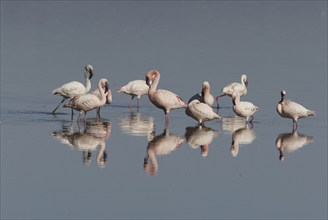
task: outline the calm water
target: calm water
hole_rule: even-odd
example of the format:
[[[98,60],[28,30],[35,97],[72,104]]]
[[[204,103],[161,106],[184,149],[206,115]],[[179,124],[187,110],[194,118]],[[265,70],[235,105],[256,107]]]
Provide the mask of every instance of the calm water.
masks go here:
[[[204,1],[157,1],[153,2],[105,1],[1,1],[1,218],[57,219],[177,218],[225,218],[266,218],[327,219],[327,1]],[[143,79],[149,69],[157,69],[162,73],[159,87],[173,91],[186,100],[201,90],[201,83],[206,80],[210,82],[213,95],[217,95],[224,85],[239,80],[242,73],[247,73],[249,80],[248,94],[241,99],[254,102],[260,109],[255,115],[254,126],[244,127],[231,109],[231,100],[227,97],[221,99],[221,121],[208,122],[205,128],[197,128],[195,121],[185,115],[183,109],[171,111],[169,129],[164,131],[164,114],[150,103],[147,97],[142,97],[140,110],[128,108],[130,97],[115,92],[116,88],[133,79]],[[113,104],[104,107],[101,112],[102,119],[96,123],[95,112],[89,112],[86,127],[70,121],[70,111],[60,108],[56,116],[49,114],[62,98],[50,95],[51,90],[71,80],[83,81],[82,67],[90,62],[96,71],[91,85],[94,89],[100,78],[107,77],[113,94]],[[288,97],[317,112],[316,116],[299,121],[298,133],[292,133],[291,120],[279,118],[274,105],[280,100],[280,89],[285,89]],[[290,145],[278,151],[275,144],[281,140]]]

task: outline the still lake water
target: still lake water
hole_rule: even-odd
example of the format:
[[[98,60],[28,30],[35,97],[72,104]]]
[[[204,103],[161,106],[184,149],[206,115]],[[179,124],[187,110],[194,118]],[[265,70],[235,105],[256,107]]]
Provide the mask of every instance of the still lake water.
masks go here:
[[[321,1],[141,1],[1,1],[1,218],[55,219],[180,218],[225,219],[266,218],[327,219],[327,1]],[[223,120],[206,122],[206,128],[198,129],[195,121],[185,115],[183,109],[171,111],[169,129],[164,132],[164,114],[150,103],[146,96],[142,97],[140,110],[128,108],[130,97],[115,92],[118,87],[133,79],[143,79],[149,69],[157,69],[162,73],[159,87],[173,91],[186,100],[200,90],[202,81],[210,81],[213,96],[217,95],[222,87],[233,81],[239,81],[241,73],[247,73],[249,80],[248,95],[241,98],[255,103],[260,109],[255,115],[254,127],[243,127],[232,111],[230,97],[221,98]],[[91,85],[95,89],[99,78],[108,78],[113,95],[113,103],[101,109],[101,122],[95,122],[95,112],[89,112],[86,126],[79,127],[75,120],[71,123],[69,110],[60,108],[56,116],[49,114],[62,98],[50,95],[53,89],[71,80],[84,81],[82,69],[89,62],[96,72]],[[291,120],[279,118],[274,106],[280,100],[280,89],[285,89],[288,97],[317,112],[317,116],[299,120],[298,134],[293,134]],[[293,146],[279,151],[275,142],[282,139]],[[156,143],[166,143],[175,140],[177,145],[156,148]],[[309,144],[303,145],[304,140],[308,140]]]

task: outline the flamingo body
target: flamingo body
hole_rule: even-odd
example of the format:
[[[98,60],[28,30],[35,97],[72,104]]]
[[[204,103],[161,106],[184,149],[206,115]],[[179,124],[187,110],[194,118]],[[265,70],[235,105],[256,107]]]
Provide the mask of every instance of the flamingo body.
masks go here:
[[[52,93],[54,95],[59,95],[63,97],[63,99],[55,109],[53,110],[52,114],[54,114],[56,110],[57,110],[61,103],[63,103],[66,99],[75,97],[76,96],[85,94],[89,92],[91,88],[91,84],[90,80],[92,77],[94,73],[93,72],[93,67],[89,64],[85,66],[84,73],[86,81],[86,83],[85,87],[82,83],[75,81],[70,82],[65,84],[60,87],[53,90]]]
[[[107,79],[101,79],[98,84],[98,89],[101,95],[101,99],[99,99],[97,95],[91,94],[86,94],[77,96],[70,100],[69,104],[64,105],[65,108],[71,108],[81,112],[80,113],[80,114],[84,113],[85,115],[84,121],[85,121],[87,112],[101,107],[102,106],[106,103],[106,99],[105,88],[108,88],[108,83]],[[78,120],[79,122],[79,117]]]
[[[149,88],[144,80],[134,80],[127,83],[127,84],[117,89],[117,92],[122,93],[124,93],[131,96],[130,107],[132,106],[132,101],[136,96],[138,101],[138,103],[137,104],[139,109],[140,105],[140,99],[142,95],[146,95],[148,94],[148,90]]]
[[[221,97],[227,95],[231,97],[233,97],[232,96],[234,92],[238,92],[240,96],[245,96],[247,93],[248,79],[246,74],[243,74],[241,77],[241,81],[240,83],[236,82],[231,83],[223,88],[222,89],[222,95],[216,97],[217,105],[219,108],[218,99]]]
[[[189,103],[187,108],[185,112],[186,112],[186,114],[197,121],[198,121],[199,125],[204,125],[205,120],[206,121],[209,121],[215,119],[220,119],[221,117],[213,111],[212,107],[204,103],[202,103],[198,100],[194,100]]]
[[[286,91],[282,89],[281,94],[281,99],[278,103],[276,107],[276,109],[279,115],[284,118],[289,118],[293,120],[293,130],[294,128],[294,124],[296,124],[296,129],[297,127],[297,120],[300,118],[304,118],[315,115],[315,111],[311,110],[310,110],[299,104],[290,100],[285,100]]]
[[[246,124],[249,120],[249,116],[250,118],[252,115],[252,120],[250,121],[251,123],[253,119],[253,115],[257,110],[258,112],[258,107],[253,104],[253,103],[245,101],[240,101],[240,98],[239,93],[235,92],[234,91],[233,98],[233,110],[237,115],[246,119]]]
[[[166,126],[168,125],[169,120],[168,115],[171,109],[185,108],[188,106],[187,105],[179,96],[174,93],[170,91],[161,89],[157,90],[157,88],[160,78],[160,73],[156,70],[150,70],[146,75],[146,83],[149,87],[148,94],[149,100],[158,108],[163,110],[165,114],[165,118]]]

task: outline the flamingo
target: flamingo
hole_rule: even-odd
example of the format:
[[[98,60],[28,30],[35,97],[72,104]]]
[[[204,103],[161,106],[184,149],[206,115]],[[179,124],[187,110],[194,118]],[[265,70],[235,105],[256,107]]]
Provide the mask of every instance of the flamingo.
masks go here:
[[[63,97],[63,99],[62,100],[52,112],[53,115],[59,107],[66,99],[75,97],[76,96],[85,94],[89,92],[91,88],[91,84],[90,80],[94,74],[93,67],[89,64],[85,66],[84,70],[84,74],[86,82],[86,83],[85,87],[82,83],[75,81],[73,81],[65,84],[58,88],[57,88],[52,91],[52,95],[59,95]],[[72,110],[72,118],[73,116],[73,108]]]
[[[204,103],[201,103],[199,100],[195,99],[188,104],[188,106],[185,111],[187,115],[194,119],[198,122],[200,126],[204,126],[204,122],[207,121],[209,121],[215,119],[220,119],[221,117],[220,115],[216,114],[210,106]]]
[[[281,94],[281,99],[278,103],[276,107],[276,109],[279,115],[284,118],[289,118],[293,120],[293,131],[294,129],[296,130],[298,126],[297,121],[300,118],[305,118],[309,116],[315,116],[315,111],[306,109],[306,108],[299,104],[290,100],[285,100],[286,91],[282,89]]]
[[[108,83],[107,79],[100,79],[98,85],[98,89],[101,95],[101,99],[99,99],[96,95],[92,94],[86,94],[73,97],[69,103],[64,105],[64,108],[71,108],[76,110],[80,112],[79,116],[78,117],[77,122],[79,122],[79,119],[82,113],[84,113],[84,122],[86,122],[86,115],[88,111],[99,108],[105,104],[106,102],[106,97],[107,93]]]
[[[189,104],[192,100],[196,99],[203,103],[205,103],[209,105],[210,106],[212,106],[214,102],[214,98],[213,97],[210,93],[210,86],[209,82],[205,81],[202,84],[202,89],[201,93],[198,93],[191,97],[188,102]]]
[[[314,138],[311,136],[305,135],[294,130],[290,133],[283,133],[279,134],[276,140],[276,146],[280,153],[279,158],[281,161],[284,160],[284,155],[282,155],[286,152],[290,153],[295,151],[307,144],[314,142]]]
[[[170,110],[181,108],[186,108],[188,104],[184,102],[179,96],[172,92],[167,90],[163,90],[161,89],[157,90],[157,87],[159,83],[160,77],[160,73],[156,70],[150,70],[146,75],[146,83],[149,87],[148,94],[149,99],[155,106],[164,111],[165,115],[165,127],[167,127],[169,122],[169,114]]]
[[[223,88],[222,89],[222,95],[216,96],[217,107],[219,108],[219,104],[218,102],[219,98],[224,96],[227,95],[231,97],[235,91],[239,91],[239,95],[242,96],[246,95],[247,93],[248,79],[246,74],[243,74],[241,77],[241,83],[234,82],[228,85]]]
[[[244,101],[240,101],[240,96],[239,92],[235,91],[232,96],[233,102],[233,110],[237,115],[246,119],[246,124],[248,121],[251,123],[253,123],[252,122],[254,118],[253,114],[257,111],[258,111],[258,107],[253,104],[254,103]],[[250,122],[249,119],[251,116],[251,118]]]
[[[106,103],[107,104],[111,104],[112,102],[112,94],[110,89],[108,85],[107,87]],[[96,95],[100,100],[101,98],[101,94],[99,90],[100,89],[97,89],[93,91],[92,94]],[[97,110],[97,118],[100,118],[100,106]],[[104,81],[103,83],[105,83]]]
[[[130,110],[132,107],[132,102],[135,97],[137,97],[137,107],[139,110],[140,104],[140,99],[142,95],[144,95],[148,94],[148,90],[149,88],[144,80],[134,80],[127,83],[127,84],[117,89],[117,92],[120,93],[122,92],[126,94],[131,96],[130,105],[129,104]]]

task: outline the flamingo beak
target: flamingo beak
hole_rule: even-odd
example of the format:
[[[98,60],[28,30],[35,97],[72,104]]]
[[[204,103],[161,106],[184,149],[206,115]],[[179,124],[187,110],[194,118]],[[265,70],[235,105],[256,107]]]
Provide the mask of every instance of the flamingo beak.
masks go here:
[[[245,83],[246,87],[248,86],[248,81],[247,79]]]
[[[149,87],[150,89],[151,87],[151,81],[147,76],[146,79],[146,83]]]
[[[108,83],[106,83],[105,86],[105,93],[107,93],[109,89]]]
[[[93,77],[94,73],[95,72],[91,69],[90,68],[88,72],[90,73],[89,79],[91,79]]]

